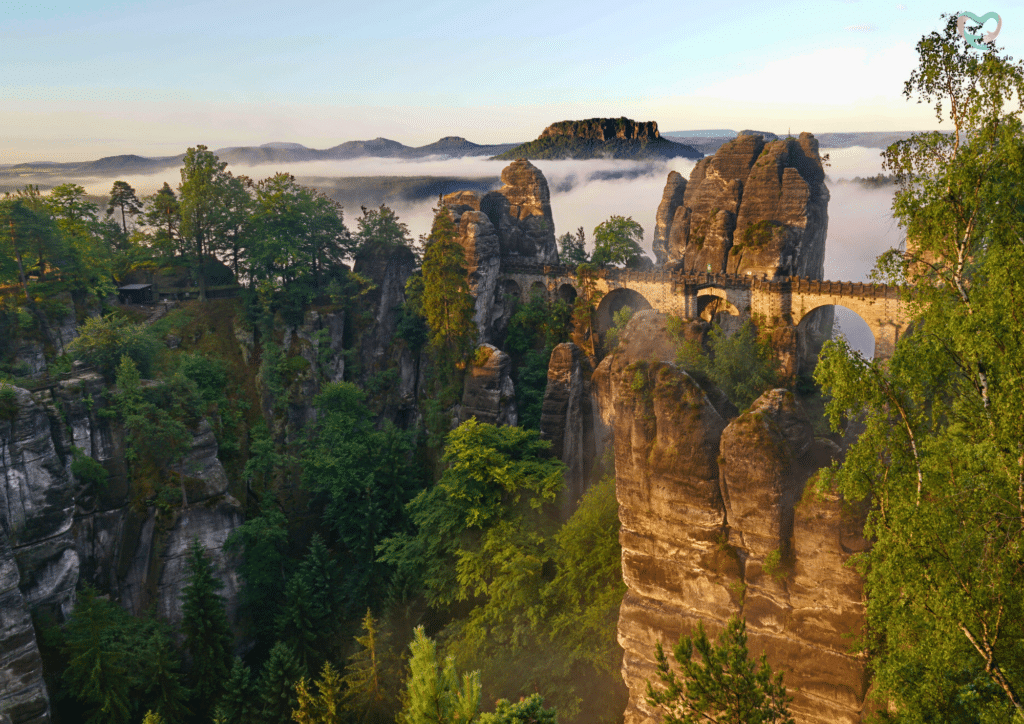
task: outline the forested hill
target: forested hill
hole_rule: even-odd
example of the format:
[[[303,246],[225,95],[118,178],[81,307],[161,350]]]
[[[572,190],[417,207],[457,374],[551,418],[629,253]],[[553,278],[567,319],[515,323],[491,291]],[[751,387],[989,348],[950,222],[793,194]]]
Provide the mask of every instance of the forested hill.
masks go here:
[[[609,158],[628,160],[666,159],[679,157],[697,160],[703,157],[702,153],[688,145],[667,140],[660,136],[656,121],[638,122],[623,117],[618,119],[598,118],[579,121],[562,121],[548,126],[536,140],[517,146],[495,156],[500,160],[529,159],[586,159]]]

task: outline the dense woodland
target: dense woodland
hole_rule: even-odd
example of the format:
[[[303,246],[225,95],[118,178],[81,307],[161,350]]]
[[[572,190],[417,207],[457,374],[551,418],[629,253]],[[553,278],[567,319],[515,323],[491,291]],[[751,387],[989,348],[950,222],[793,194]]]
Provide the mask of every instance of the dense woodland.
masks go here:
[[[222,460],[246,507],[246,520],[228,539],[244,583],[240,621],[229,622],[203,547],[191,548],[180,632],[153,616],[133,617],[105,592],[84,586],[67,621],[36,620],[58,722],[407,722],[600,722],[620,719],[625,699],[614,625],[623,592],[613,465],[603,460],[575,513],[562,521],[554,505],[564,470],[537,433],[547,362],[554,344],[571,339],[596,358],[613,348],[630,312],[602,339],[591,329],[595,299],[586,282],[600,265],[634,263],[643,231],[632,220],[614,216],[594,230],[595,252],[588,256],[583,230],[560,239],[562,259],[576,267],[582,292],[572,307],[538,298],[517,307],[502,345],[513,357],[521,414],[519,428],[451,421],[466,369],[479,361],[463,257],[450,216],[439,208],[431,233],[416,245],[390,208],[364,209],[350,230],[338,205],[283,173],[258,182],[233,175],[201,145],[187,152],[178,185],[141,200],[126,182],[114,183],[106,210],[90,203],[80,185],[61,184],[45,196],[31,186],[0,200],[0,353],[7,382],[22,383],[25,371],[12,361],[16,339],[43,341],[51,375],[69,371],[78,359],[108,380],[109,414],[125,429],[134,505],[170,511],[189,506],[186,481],[170,472],[203,417],[214,424]],[[1024,296],[1024,136],[1020,105],[1024,71],[1003,56],[965,51],[951,17],[945,31],[921,40],[921,67],[907,84],[907,95],[950,110],[958,134],[921,134],[888,148],[885,167],[898,183],[894,210],[912,243],[880,260],[878,277],[905,285],[919,321],[888,362],[866,361],[840,340],[827,345],[817,374],[835,427],[856,418],[865,430],[841,464],[820,474],[818,485],[870,503],[871,550],[858,557],[868,594],[868,627],[856,645],[870,655],[881,721],[1013,722],[1024,716],[1024,451],[1024,328],[1018,314]],[[395,344],[426,360],[415,424],[399,425],[384,412],[388,370],[367,375],[351,364],[343,381],[324,385],[313,402],[317,418],[297,440],[279,434],[289,385],[309,364],[280,346],[279,329],[300,323],[306,310],[344,310],[353,323],[346,349],[355,349],[373,283],[359,273],[359,259],[398,252],[417,258],[399,314]],[[671,696],[651,695],[671,713],[666,721],[739,721],[714,694],[756,679],[764,698],[749,704],[767,721],[786,721],[785,692],[769,670],[746,667],[744,627],[737,621],[714,650],[701,631],[677,650],[677,663],[705,692],[678,681],[659,650]],[[713,330],[704,345],[680,340],[679,364],[725,391],[740,410],[779,379],[771,348],[749,324],[732,336]],[[110,304],[114,285],[138,272],[170,269],[189,275],[200,296],[147,327],[136,312]],[[252,329],[260,355],[246,365],[232,349],[227,319],[240,319]],[[62,353],[50,333],[52,321],[74,312],[80,336]],[[103,467],[84,455],[72,464],[77,479],[102,487]],[[240,291],[231,299],[206,299],[227,266]],[[718,668],[709,679],[690,661],[691,645]],[[0,387],[0,414],[9,415],[13,396]]]

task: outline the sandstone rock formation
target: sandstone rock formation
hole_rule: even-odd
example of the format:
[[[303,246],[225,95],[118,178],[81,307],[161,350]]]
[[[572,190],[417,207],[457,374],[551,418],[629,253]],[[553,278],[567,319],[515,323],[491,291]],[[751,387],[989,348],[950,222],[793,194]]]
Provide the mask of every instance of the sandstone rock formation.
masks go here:
[[[565,486],[560,494],[559,507],[562,518],[568,520],[586,489],[596,456],[593,403],[590,381],[592,370],[587,356],[574,343],[562,343],[554,348],[549,362],[548,379],[542,406],[540,425],[541,437],[552,442],[552,454],[566,464]]]
[[[474,322],[477,326],[480,344],[486,343],[493,338],[494,327],[502,328],[504,305],[500,292],[498,280],[500,274],[501,252],[498,234],[489,217],[480,210],[480,200],[476,193],[471,191],[463,191],[447,195],[442,200],[452,217],[458,231],[457,240],[464,249],[470,291],[475,298]]]
[[[42,663],[30,614],[19,587],[20,580],[18,567],[5,529],[0,525],[0,721],[6,720],[12,724],[44,724],[49,721],[49,699],[42,673]]]
[[[536,140],[517,146],[495,157],[501,159],[531,158],[536,159],[569,159],[616,158],[636,160],[645,159],[664,159],[678,157],[698,159],[703,155],[691,146],[660,137],[656,121],[638,122],[622,117],[557,122],[546,128]]]
[[[676,211],[683,203],[687,182],[677,171],[671,171],[668,176],[662,199],[657,211],[652,249],[658,265],[664,265],[668,259],[668,253],[667,246],[671,227]]]
[[[550,203],[550,194],[547,182],[540,170],[527,160],[519,158],[504,169],[501,175],[503,186],[500,190],[490,192],[481,199],[479,208],[490,220],[498,235],[501,258],[535,264],[558,264],[558,257],[554,223]]]
[[[668,262],[682,265],[687,272],[746,273],[772,278],[793,275],[821,279],[823,267],[829,193],[826,187],[816,139],[810,133],[802,133],[798,139],[788,138],[766,142],[760,135],[741,135],[720,148],[715,155],[701,160],[694,169],[686,186],[682,205],[676,209],[667,232]]]
[[[866,544],[857,534],[861,521],[835,499],[819,500],[804,490],[808,476],[839,452],[832,442],[817,440],[789,391],[769,391],[747,412],[728,423],[698,383],[668,361],[666,345],[650,338],[663,315],[647,312],[638,314],[624,332],[622,344],[596,370],[593,379],[601,414],[613,429],[624,577],[628,588],[620,611],[619,640],[624,649],[623,676],[630,690],[626,724],[652,724],[661,717],[645,703],[645,681],[656,681],[654,643],[672,644],[702,620],[711,635],[717,634],[731,615],[746,617],[752,654],[766,653],[773,668],[785,671],[794,715],[800,723],[860,722],[866,687],[865,661],[849,652],[849,636],[859,634],[864,622],[861,584],[856,573],[842,565]]]
[[[514,426],[519,422],[515,398],[514,386],[510,376],[511,370],[511,360],[509,356],[492,345],[485,344],[478,347],[475,359],[469,365],[465,379],[459,419],[461,423],[473,417],[483,423]]]

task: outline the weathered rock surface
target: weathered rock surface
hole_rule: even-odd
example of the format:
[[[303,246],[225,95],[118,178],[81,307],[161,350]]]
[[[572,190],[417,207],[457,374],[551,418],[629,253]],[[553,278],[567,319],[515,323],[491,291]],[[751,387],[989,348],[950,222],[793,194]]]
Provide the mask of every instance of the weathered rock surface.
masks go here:
[[[495,333],[501,331],[508,320],[504,318],[505,307],[499,285],[501,258],[500,244],[497,232],[489,217],[480,210],[480,198],[472,191],[462,191],[445,196],[442,202],[449,210],[458,231],[457,240],[464,250],[470,292],[475,297],[474,320],[479,334],[478,343],[483,344],[495,339]]]
[[[540,170],[527,160],[520,159],[513,162],[502,171],[503,188],[490,192],[481,199],[479,208],[490,220],[498,235],[501,257],[506,259],[535,264],[558,264],[558,258],[555,229],[550,202],[550,194],[547,182]]]
[[[562,121],[550,125],[540,135],[539,139],[561,136],[569,136],[590,140],[607,141],[615,138],[637,140],[650,140],[660,138],[657,123],[652,121],[644,122],[639,122],[623,118],[597,118],[581,121]]]
[[[683,203],[687,182],[677,171],[671,171],[668,176],[662,199],[657,211],[652,249],[658,265],[664,265],[668,259],[668,242],[674,217],[677,210]]]
[[[793,275],[822,278],[829,194],[826,187],[816,139],[808,132],[798,137],[765,142],[761,135],[742,135],[722,146],[713,156],[702,159],[694,169],[686,186],[682,204],[676,208],[666,233],[668,262],[680,264],[687,272],[704,272],[750,274],[772,278]],[[668,199],[673,181],[671,176],[665,194]]]
[[[656,121],[638,122],[621,116],[620,118],[596,118],[585,120],[561,121],[548,126],[536,140],[516,146],[494,157],[498,159],[583,159],[610,158],[640,160],[645,159],[665,159],[679,157],[698,159],[703,155],[690,145],[661,138]]]
[[[767,654],[770,665],[785,672],[794,715],[800,723],[860,722],[865,693],[865,661],[848,653],[848,635],[859,633],[864,621],[861,584],[855,572],[843,566],[853,551],[865,549],[857,533],[861,520],[843,511],[842,501],[803,496],[806,478],[840,452],[831,442],[815,439],[807,420],[789,392],[777,389],[764,394],[749,411],[728,423],[695,380],[669,362],[665,342],[655,339],[661,315],[644,311],[626,327],[621,345],[594,371],[593,382],[602,415],[613,430],[624,578],[628,588],[620,610],[619,640],[624,649],[623,675],[630,692],[626,724],[652,724],[661,718],[645,701],[646,680],[657,681],[654,654],[656,641],[670,646],[702,620],[711,635],[717,634],[733,614],[746,618],[752,655]]]
[[[44,724],[49,721],[49,699],[42,672],[42,663],[30,614],[19,587],[20,580],[18,568],[5,528],[0,524],[0,721],[5,715],[11,724]]]
[[[411,250],[404,246],[391,249],[378,250],[361,255],[355,260],[354,271],[370,279],[374,285],[366,300],[370,308],[375,310],[373,323],[359,332],[360,351],[359,356],[363,381],[392,364],[387,352],[393,340],[398,320],[398,311],[405,299],[405,283],[416,267],[416,260]],[[342,336],[331,331],[329,337],[331,345],[330,359],[343,359],[342,348]],[[343,367],[329,381],[341,381]]]
[[[587,356],[574,343],[562,343],[555,347],[549,360],[548,379],[542,406],[540,425],[541,438],[552,441],[552,454],[566,464],[565,485],[560,495],[559,505],[561,517],[567,520],[576,508],[587,486],[596,456],[593,401],[590,380],[592,369]]]
[[[69,458],[59,435],[55,436],[53,428],[59,426],[59,416],[55,410],[46,411],[26,390],[15,388],[18,410],[13,420],[0,420],[0,510],[19,567],[23,574],[20,586],[26,602],[31,608],[44,607],[59,616],[68,614],[73,606],[80,561],[73,545],[71,530],[75,508]]]
[[[515,426],[518,422],[518,414],[516,404],[514,387],[511,377],[511,360],[509,356],[492,345],[484,344],[478,348],[476,359],[469,364],[465,381],[459,417],[460,422],[473,418],[488,424]]]

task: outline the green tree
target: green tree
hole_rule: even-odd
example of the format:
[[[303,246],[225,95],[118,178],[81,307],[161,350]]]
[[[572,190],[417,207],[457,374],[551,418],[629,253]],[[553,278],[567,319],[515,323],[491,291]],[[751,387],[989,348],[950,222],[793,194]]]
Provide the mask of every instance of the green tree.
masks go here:
[[[150,375],[159,344],[149,333],[145,325],[132,323],[128,318],[118,312],[102,317],[89,317],[78,329],[78,335],[68,346],[68,351],[74,358],[94,367],[108,380],[113,380],[123,356],[129,357],[144,377]]]
[[[596,267],[623,266],[633,266],[644,254],[641,246],[644,230],[640,224],[627,217],[614,215],[594,228],[595,246],[591,261]]]
[[[314,682],[317,688],[317,693],[313,695],[305,678],[301,679],[296,686],[297,708],[292,711],[292,719],[299,724],[341,724],[343,713],[343,701],[342,680],[340,674],[329,662],[324,662],[319,679]]]
[[[188,243],[198,281],[200,300],[206,301],[208,282],[206,264],[218,246],[219,238],[225,227],[232,223],[226,198],[236,183],[231,173],[226,170],[227,163],[219,160],[217,156],[203,144],[187,150],[183,162],[178,202],[180,217],[179,233]]]
[[[596,357],[597,351],[595,340],[597,336],[594,326],[594,314],[598,305],[603,297],[603,293],[597,289],[597,276],[598,268],[593,262],[577,265],[576,272],[576,287],[579,293],[573,303],[572,312],[573,330],[572,341],[592,357]]]
[[[585,233],[583,227],[579,227],[575,235],[567,232],[558,238],[559,257],[562,264],[574,269],[580,265],[590,263],[590,258],[586,251]]]
[[[127,182],[118,180],[113,183],[106,212],[108,216],[113,216],[115,209],[120,213],[122,230],[125,239],[128,235],[128,226],[127,221],[129,217],[135,217],[141,214],[143,210],[143,204],[137,196],[135,189]]]
[[[474,301],[469,291],[464,251],[455,239],[456,232],[451,215],[446,208],[436,209],[432,229],[427,241],[422,267],[424,284],[422,299],[423,312],[430,330],[429,345],[443,373],[449,374],[456,368],[461,368],[474,348],[477,338],[477,330],[473,319]]]
[[[285,592],[284,600],[277,622],[278,637],[288,643],[304,671],[315,671],[325,661],[338,643],[337,638],[342,617],[341,582],[341,572],[319,534],[314,534],[308,553],[289,582]]]
[[[188,673],[194,694],[193,710],[204,720],[220,698],[229,677],[232,660],[232,636],[228,623],[223,599],[217,592],[224,584],[213,575],[213,566],[201,543],[195,538],[189,549],[187,561],[187,583],[182,592],[182,630],[185,635],[185,647],[190,654],[191,666]]]
[[[533,694],[526,698],[514,703],[504,699],[497,701],[495,711],[481,714],[478,720],[478,724],[557,724],[558,720],[556,708],[547,709],[543,707],[544,699],[538,694]]]
[[[255,700],[257,692],[255,684],[252,679],[250,668],[244,664],[240,658],[235,657],[230,673],[224,685],[224,693],[215,709],[215,718],[226,724],[248,724],[256,718],[259,708]]]
[[[147,225],[157,230],[153,242],[153,246],[166,256],[172,256],[176,253],[186,253],[180,245],[179,229],[181,220],[180,213],[180,206],[177,196],[166,181],[155,195],[147,199],[144,219]]]
[[[399,221],[398,217],[392,209],[385,205],[381,205],[378,209],[368,209],[362,206],[362,215],[357,221],[357,230],[353,237],[353,241],[356,245],[355,252],[357,256],[368,253],[388,252],[399,247],[411,247],[411,242],[407,225]]]
[[[377,430],[365,402],[365,394],[352,383],[328,384],[313,402],[318,414],[316,430],[303,456],[303,486],[323,501],[325,519],[345,549],[348,557],[344,586],[347,614],[351,615],[383,597],[391,578],[391,570],[376,559],[376,548],[386,537],[409,530],[405,506],[422,486],[410,463],[412,445],[406,433],[385,422],[384,430]]]
[[[1024,714],[1024,599],[1020,594],[1024,540],[1024,327],[1017,310],[1024,299],[1024,258],[1020,231],[1024,217],[1024,131],[1021,120],[1024,67],[995,51],[978,54],[958,35],[956,17],[947,15],[944,30],[926,35],[917,46],[920,64],[905,86],[905,96],[933,104],[940,119],[947,112],[956,132],[918,134],[887,149],[884,166],[898,178],[893,210],[908,239],[906,255],[890,252],[879,259],[878,274],[889,281],[908,282],[903,301],[915,315],[911,334],[900,339],[890,361],[866,361],[841,341],[827,344],[815,376],[833,400],[828,408],[834,428],[846,417],[863,419],[864,430],[842,464],[822,478],[851,501],[869,496],[871,507],[865,531],[874,544],[860,559],[866,579],[869,645],[878,692],[892,701],[901,721],[1018,721]]]
[[[680,672],[678,676],[671,668],[660,642],[656,645],[657,673],[665,688],[655,689],[648,681],[646,698],[651,705],[665,707],[664,724],[696,724],[704,722],[715,724],[748,724],[752,722],[795,724],[788,708],[789,701],[781,672],[774,676],[763,653],[758,665],[749,659],[744,619],[732,617],[713,645],[708,639],[700,622],[695,637],[683,636],[672,653]],[[694,651],[700,655],[700,660],[693,660]]]
[[[74,697],[84,705],[85,721],[89,724],[129,724],[134,708],[131,696],[131,665],[121,632],[121,611],[116,605],[99,597],[94,589],[86,587],[79,595],[74,612],[65,629],[65,642],[63,653],[69,665],[63,675],[64,682]]]
[[[722,390],[736,407],[741,410],[748,408],[759,396],[779,383],[779,363],[769,341],[758,338],[758,333],[752,321],[748,320],[730,337],[718,324],[714,325],[709,333],[707,353],[696,340],[681,340],[677,353],[677,362],[688,371],[701,373]],[[678,322],[672,325],[678,331]]]
[[[132,646],[133,670],[141,700],[145,702],[146,708],[172,722],[183,722],[190,712],[187,705],[191,692],[185,687],[180,670],[180,657],[172,642],[170,628],[164,621],[148,620],[139,627],[138,643]]]
[[[28,286],[29,267],[27,258],[30,254],[37,259],[38,277],[44,275],[48,260],[52,264],[61,254],[62,248],[60,235],[52,217],[45,209],[36,210],[25,198],[6,195],[0,202],[0,247],[5,264],[4,277],[8,279],[16,278],[20,283],[27,302],[34,310],[34,302]],[[16,262],[12,266],[9,261]]]
[[[288,538],[286,517],[269,494],[264,494],[260,515],[248,520],[231,532],[225,542],[225,550],[232,552],[242,551],[242,560],[238,567],[238,572],[244,583],[240,597],[243,610],[250,616],[252,634],[258,645],[269,647],[275,631],[275,622],[286,583],[285,569]]]
[[[613,314],[613,324],[605,334],[604,345],[605,349],[609,351],[613,350],[617,347],[626,326],[634,314],[634,310],[630,306],[625,306]]]
[[[404,724],[467,724],[475,719],[479,708],[480,694],[479,674],[475,672],[459,676],[456,670],[454,657],[447,657],[442,668],[439,664],[435,642],[427,637],[421,625],[414,630],[414,640],[410,644],[410,672],[407,680],[405,705],[401,715]]]
[[[298,701],[296,686],[303,677],[304,673],[291,648],[283,642],[278,642],[273,647],[269,658],[265,664],[258,685],[258,691],[261,704],[261,721],[265,724],[284,724],[291,721],[291,712],[296,708]]]
[[[394,721],[398,706],[396,694],[398,682],[398,664],[391,650],[390,636],[380,628],[368,608],[362,623],[363,635],[355,638],[360,648],[348,658],[343,682],[345,686],[344,708],[353,714],[356,720],[362,724],[384,724]]]
[[[493,548],[509,544],[509,539],[529,550],[537,545],[541,534],[522,523],[525,513],[536,517],[562,486],[563,463],[549,456],[550,443],[539,439],[539,433],[514,427],[499,427],[469,419],[449,434],[443,458],[444,472],[436,485],[419,493],[407,506],[417,534],[401,533],[390,538],[380,546],[380,561],[394,565],[405,582],[415,581],[431,606],[446,606],[460,600],[497,595],[518,595],[512,586],[500,591],[491,588],[496,568],[503,562],[492,556]]]

